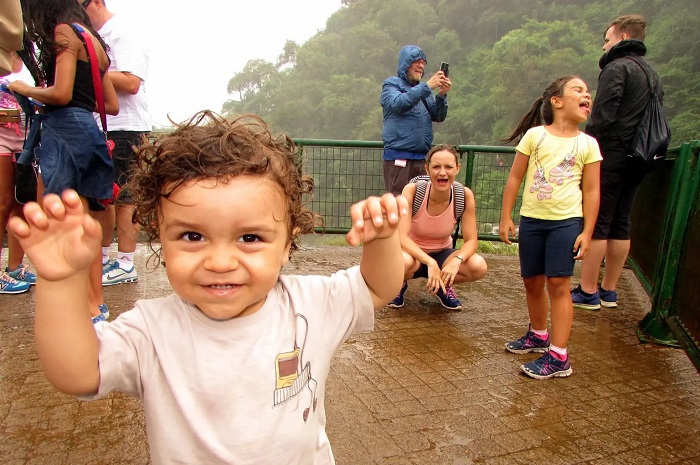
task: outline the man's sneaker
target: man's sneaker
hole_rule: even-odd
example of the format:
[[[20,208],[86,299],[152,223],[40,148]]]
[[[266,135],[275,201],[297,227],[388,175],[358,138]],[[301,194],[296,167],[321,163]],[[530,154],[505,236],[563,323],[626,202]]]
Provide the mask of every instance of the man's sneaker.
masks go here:
[[[10,276],[16,280],[28,283],[31,285],[36,285],[36,275],[28,269],[28,268],[24,263],[20,263],[16,269],[11,271],[8,266],[4,271]]]
[[[102,285],[105,286],[134,282],[138,279],[136,270],[133,265],[130,270],[124,270],[120,265],[118,261],[110,262],[109,267],[103,268],[102,281]]]
[[[525,374],[533,378],[542,380],[554,377],[569,377],[572,373],[572,369],[567,355],[567,359],[562,361],[553,356],[550,352],[547,352],[537,360],[528,363],[521,366],[521,368]]]
[[[104,304],[100,304],[98,307],[102,316],[104,316],[105,320],[107,320],[108,319],[110,315],[108,307],[106,303],[102,303]]]
[[[461,310],[462,308],[461,302],[457,299],[456,295],[451,287],[446,287],[446,291],[444,292],[440,288],[436,295],[440,301],[441,305],[446,308],[452,310]]]
[[[401,288],[400,292],[391,302],[386,305],[389,307],[396,308],[400,308],[404,306],[404,295],[407,289],[407,282],[404,282]]]
[[[613,308],[617,307],[617,292],[614,290],[610,291],[606,290],[599,286],[598,288],[598,292],[600,300],[600,304],[604,307],[609,308]]]
[[[25,292],[29,290],[31,286],[31,284],[27,282],[17,280],[12,277],[8,274],[4,272],[0,272],[0,294],[17,294]]]
[[[571,296],[574,307],[587,310],[600,310],[600,298],[597,291],[592,294],[588,294],[583,291],[579,285],[571,291]]]
[[[508,351],[513,353],[520,354],[535,352],[540,353],[545,352],[548,350],[550,343],[549,334],[546,339],[542,339],[535,334],[532,330],[531,325],[530,325],[526,334],[522,337],[514,341],[507,342],[505,346]]]

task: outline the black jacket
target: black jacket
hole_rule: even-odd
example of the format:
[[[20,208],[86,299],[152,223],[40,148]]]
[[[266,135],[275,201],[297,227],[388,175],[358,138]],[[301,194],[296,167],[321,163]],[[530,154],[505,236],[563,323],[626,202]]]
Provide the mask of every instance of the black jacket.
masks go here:
[[[638,125],[651,95],[647,79],[642,69],[627,56],[633,55],[642,63],[655,85],[659,79],[658,75],[643,57],[646,53],[646,48],[643,42],[636,40],[624,40],[613,46],[599,61],[601,72],[598,79],[598,87],[594,101],[590,118],[585,132],[597,139],[603,156],[601,169],[609,171],[618,171],[630,168],[627,156]],[[663,91],[659,82],[659,98],[663,97]]]

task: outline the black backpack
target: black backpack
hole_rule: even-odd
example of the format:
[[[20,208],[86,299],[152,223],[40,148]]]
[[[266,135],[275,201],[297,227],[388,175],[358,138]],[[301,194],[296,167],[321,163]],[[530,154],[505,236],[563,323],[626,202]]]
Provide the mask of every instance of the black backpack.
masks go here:
[[[654,87],[652,80],[644,65],[631,56],[627,56],[645,73],[651,93],[651,96],[647,104],[631,145],[630,152],[628,156],[650,171],[659,166],[665,158],[670,141],[671,131],[658,95],[658,80]]]
[[[430,180],[429,175],[420,175],[411,179],[409,182],[417,184],[412,207],[412,215],[415,216],[420,208],[427,191],[427,185]],[[454,213],[458,226],[464,212],[465,206],[465,193],[464,186],[457,181],[453,181],[454,203]]]

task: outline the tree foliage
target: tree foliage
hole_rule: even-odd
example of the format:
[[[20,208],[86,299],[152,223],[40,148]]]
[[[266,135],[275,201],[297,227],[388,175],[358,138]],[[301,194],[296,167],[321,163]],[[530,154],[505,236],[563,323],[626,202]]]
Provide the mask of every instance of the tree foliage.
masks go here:
[[[223,107],[223,113],[257,112],[278,130],[300,138],[380,140],[381,134],[381,112],[379,97],[382,80],[396,73],[398,50],[405,44],[415,44],[424,49],[428,58],[427,74],[436,72],[441,61],[449,62],[453,86],[449,96],[449,113],[446,121],[435,125],[436,141],[457,144],[497,144],[527,110],[549,82],[566,74],[578,75],[587,82],[592,92],[596,89],[603,34],[608,24],[619,14],[638,13],[647,17],[647,55],[661,76],[665,88],[664,105],[671,123],[674,143],[700,138],[700,35],[698,29],[700,9],[688,6],[686,0],[622,0],[613,4],[605,0],[343,0],[341,9],[328,19],[326,28],[301,45],[288,40],[275,63],[257,59],[250,61],[229,80],[228,89],[231,98]]]

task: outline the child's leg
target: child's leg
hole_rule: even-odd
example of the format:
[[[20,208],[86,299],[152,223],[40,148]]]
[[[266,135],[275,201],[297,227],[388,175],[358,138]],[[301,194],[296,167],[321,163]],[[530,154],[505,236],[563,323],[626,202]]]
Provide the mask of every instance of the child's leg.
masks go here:
[[[529,318],[533,330],[547,330],[547,317],[549,308],[549,304],[545,288],[545,279],[544,275],[540,275],[523,278],[526,292],[526,296]]]
[[[95,258],[90,266],[88,288],[88,300],[91,316],[92,317],[96,317],[101,315],[99,307],[104,301],[102,290],[102,264],[101,251],[97,249]],[[87,198],[81,197],[81,201],[86,212],[90,211]]]
[[[570,277],[547,277],[547,288],[551,304],[551,329],[550,338],[552,345],[564,349],[568,347],[573,319],[573,305],[570,296]]]
[[[14,204],[14,169],[11,152],[4,154],[0,154],[0,249],[2,245],[8,220]]]

